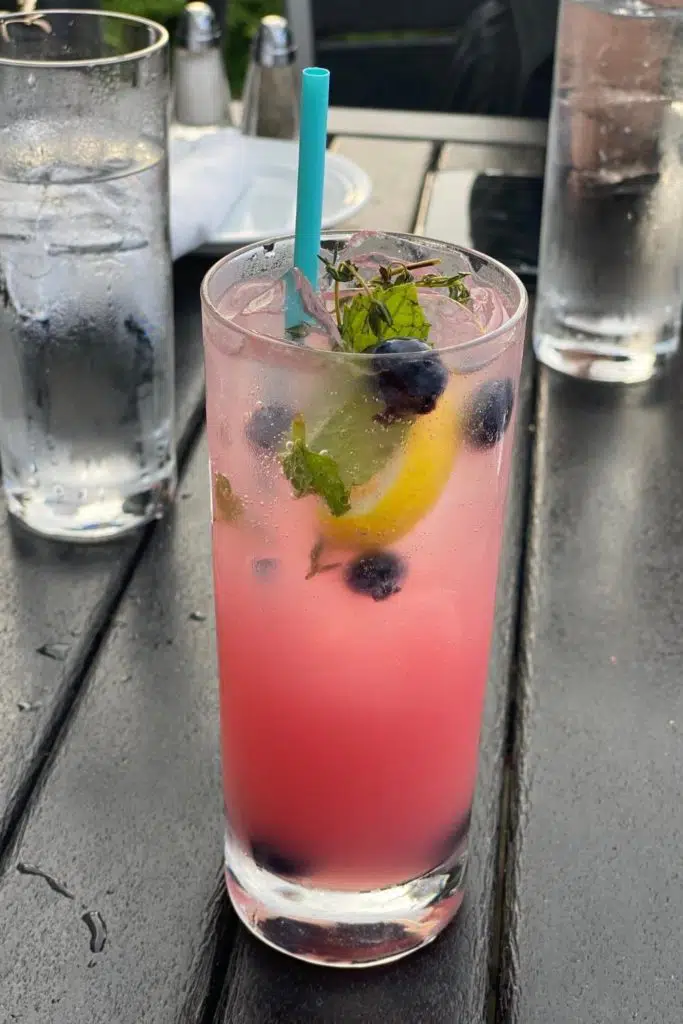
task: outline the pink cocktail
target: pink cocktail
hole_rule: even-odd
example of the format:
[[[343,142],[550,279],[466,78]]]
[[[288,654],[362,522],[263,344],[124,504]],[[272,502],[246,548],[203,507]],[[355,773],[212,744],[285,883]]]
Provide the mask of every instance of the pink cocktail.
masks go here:
[[[211,458],[214,573],[220,680],[228,888],[238,914],[253,931],[275,946],[304,959],[348,965],[393,960],[435,937],[460,907],[490,643],[526,308],[524,288],[502,265],[452,246],[406,236],[362,235],[338,252],[340,237],[325,239],[318,294],[302,289],[304,316],[288,334],[285,321],[294,288],[280,277],[291,264],[291,242],[285,239],[240,251],[215,265],[203,285],[209,442]]]

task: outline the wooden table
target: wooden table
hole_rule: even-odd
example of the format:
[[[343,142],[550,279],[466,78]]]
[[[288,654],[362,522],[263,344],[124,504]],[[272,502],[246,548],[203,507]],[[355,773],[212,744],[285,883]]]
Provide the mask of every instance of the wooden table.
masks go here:
[[[516,455],[474,816],[468,893],[458,921],[429,949],[388,969],[339,973],[286,960],[252,940],[234,921],[220,881],[221,811],[198,285],[207,264],[194,257],[176,268],[178,430],[182,475],[175,513],[138,537],[96,549],[58,547],[5,529],[0,535],[0,1024],[468,1024],[488,1021],[500,1024],[680,1024],[682,1003],[683,921],[681,780],[683,769],[683,491],[680,369],[655,386],[615,390],[557,378],[527,361],[520,401]],[[375,195],[356,225],[407,230],[468,242],[468,210],[463,191],[481,169],[533,176],[542,164],[543,127],[529,123],[453,116],[334,111],[332,145],[364,165],[375,181]]]

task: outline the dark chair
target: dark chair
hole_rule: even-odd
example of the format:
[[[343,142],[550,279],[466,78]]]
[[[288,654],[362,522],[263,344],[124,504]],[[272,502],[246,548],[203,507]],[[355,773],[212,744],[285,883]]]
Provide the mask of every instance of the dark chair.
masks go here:
[[[286,0],[287,14],[298,45],[300,66],[316,63],[331,71],[331,103],[346,106],[499,114],[514,113],[519,95],[519,57],[514,25],[507,0]]]

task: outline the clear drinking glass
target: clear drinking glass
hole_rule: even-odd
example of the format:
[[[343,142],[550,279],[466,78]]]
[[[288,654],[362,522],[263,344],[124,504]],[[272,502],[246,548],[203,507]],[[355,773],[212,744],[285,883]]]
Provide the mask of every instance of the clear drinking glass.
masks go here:
[[[112,537],[162,514],[175,486],[172,290],[168,219],[167,134],[169,86],[166,30],[143,18],[84,11],[41,11],[32,16],[17,15],[0,17],[0,456],[9,512],[33,530],[57,538],[88,541]]]
[[[554,94],[548,146],[534,342],[537,355],[545,364],[569,374],[607,381],[635,382],[650,378],[678,348],[681,320],[683,251],[683,0],[562,0],[558,33]]]
[[[400,957],[433,939],[460,907],[483,703],[526,313],[526,294],[518,278],[496,261],[454,245],[408,236],[364,233],[359,236],[323,235],[322,254],[342,269],[350,258],[366,282],[378,278],[380,264],[396,277],[402,265],[430,263],[414,268],[422,314],[386,298],[392,328],[374,323],[384,339],[398,331],[432,342],[439,355],[414,342],[356,355],[342,350],[334,313],[334,286],[322,263],[317,295],[307,286],[300,291],[309,322],[303,330],[286,330],[287,286],[282,276],[292,263],[293,241],[286,237],[243,249],[215,264],[202,285],[212,491],[213,557],[220,680],[222,749],[226,814],[226,878],[231,899],[240,918],[264,941],[301,959],[347,966],[377,963]],[[341,311],[362,306],[368,286],[343,274],[337,297]],[[441,287],[427,287],[426,274],[464,275],[470,295],[456,301]],[[312,488],[325,497],[295,495]]]

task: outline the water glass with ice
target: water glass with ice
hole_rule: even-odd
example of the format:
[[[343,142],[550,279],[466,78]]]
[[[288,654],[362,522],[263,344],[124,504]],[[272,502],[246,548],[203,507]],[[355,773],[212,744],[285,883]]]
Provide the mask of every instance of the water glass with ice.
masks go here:
[[[53,538],[90,541],[116,536],[163,514],[175,487],[172,291],[168,222],[167,129],[169,86],[166,30],[145,19],[110,13],[62,10],[0,17],[0,454],[8,512],[34,531]]]
[[[636,382],[651,378],[677,349],[681,325],[683,186],[683,0],[563,0],[558,31],[554,96],[548,144],[539,279],[534,335],[536,354],[546,364],[568,374],[605,381]]]

